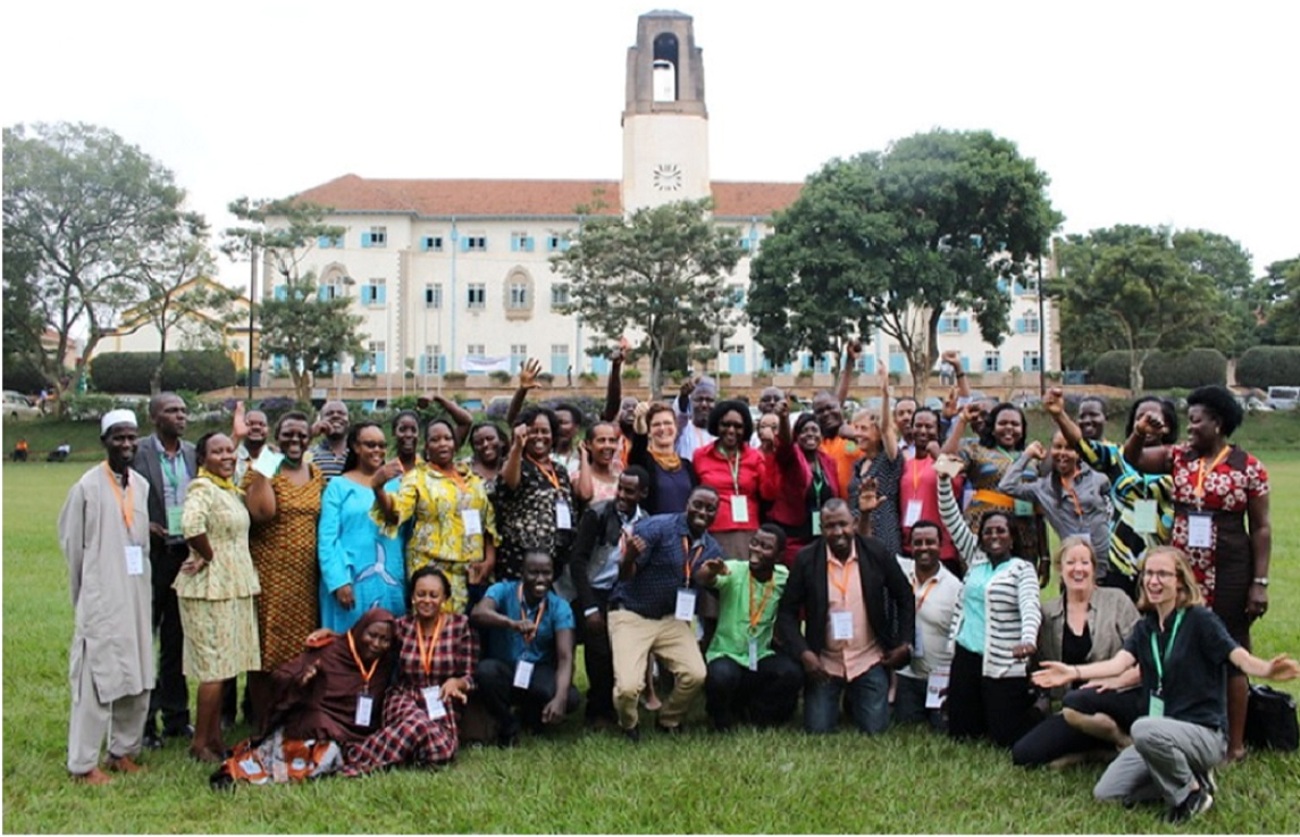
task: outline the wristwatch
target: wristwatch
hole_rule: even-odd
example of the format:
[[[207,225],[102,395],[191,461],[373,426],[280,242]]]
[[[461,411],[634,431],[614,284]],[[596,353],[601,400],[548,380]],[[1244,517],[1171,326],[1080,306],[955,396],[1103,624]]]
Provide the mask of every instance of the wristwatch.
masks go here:
[[[1257,577],[1253,579],[1252,583],[1261,586],[1265,587],[1269,586],[1269,579],[1266,575],[1265,577]]]

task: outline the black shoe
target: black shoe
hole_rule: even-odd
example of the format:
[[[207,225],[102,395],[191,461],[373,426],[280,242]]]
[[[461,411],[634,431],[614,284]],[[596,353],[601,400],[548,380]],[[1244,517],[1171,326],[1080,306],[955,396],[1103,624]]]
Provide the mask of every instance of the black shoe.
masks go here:
[[[164,739],[159,734],[156,729],[149,728],[144,731],[143,742],[144,749],[157,750],[164,748]]]
[[[1198,784],[1212,796],[1218,793],[1216,778],[1212,766],[1203,772],[1199,771],[1193,771],[1193,775]]]
[[[639,727],[634,727],[629,729],[622,729],[621,731],[624,737],[633,744],[636,744],[640,742],[640,731]]]
[[[1210,809],[1213,803],[1213,797],[1207,786],[1203,786],[1188,794],[1183,802],[1169,809],[1165,816],[1167,822],[1177,824],[1186,822]]]
[[[163,730],[162,738],[182,738],[188,740],[192,739],[195,732],[194,727],[190,724],[186,723],[181,725]]]

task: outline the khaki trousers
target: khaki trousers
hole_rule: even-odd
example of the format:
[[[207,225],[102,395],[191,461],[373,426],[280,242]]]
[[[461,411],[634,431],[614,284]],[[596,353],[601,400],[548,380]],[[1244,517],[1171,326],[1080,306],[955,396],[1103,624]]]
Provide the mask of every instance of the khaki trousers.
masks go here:
[[[634,729],[639,723],[638,700],[644,687],[645,675],[649,655],[654,654],[675,676],[675,685],[659,714],[658,722],[667,728],[680,725],[692,701],[704,686],[707,670],[690,623],[669,616],[659,619],[649,619],[627,610],[613,610],[608,613],[607,621],[613,657],[614,677],[614,702],[620,725],[623,729]]]
[[[107,705],[98,700],[89,665],[83,660],[76,671],[71,673],[73,697],[70,716],[68,740],[68,770],[74,774],[83,774],[98,766],[101,746],[108,738],[108,754],[115,757],[136,756],[141,750],[144,730],[149,708],[150,691],[120,698]]]

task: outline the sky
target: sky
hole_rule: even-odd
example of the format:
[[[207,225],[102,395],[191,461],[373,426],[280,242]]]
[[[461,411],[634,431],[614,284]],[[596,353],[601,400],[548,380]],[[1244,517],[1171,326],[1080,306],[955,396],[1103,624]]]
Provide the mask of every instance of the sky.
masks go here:
[[[1230,236],[1252,254],[1257,275],[1271,262],[1300,255],[1300,172],[1294,35],[1300,23],[1300,4],[1251,2],[823,2],[782,3],[693,0],[674,6],[624,0],[316,3],[232,0],[219,4],[119,0],[113,3],[73,1],[54,4],[22,3],[6,9],[0,68],[0,123],[90,122],[113,130],[167,166],[217,232],[235,222],[224,207],[236,197],[284,197],[346,174],[391,178],[619,179],[627,49],[635,43],[638,15],[671,7],[694,17],[696,44],[703,49],[713,181],[801,181],[831,159],[884,148],[892,141],[934,128],[991,131],[1014,142],[1051,177],[1050,196],[1069,234],[1124,223],[1207,229]],[[232,285],[246,281],[247,269],[223,260],[220,277]]]

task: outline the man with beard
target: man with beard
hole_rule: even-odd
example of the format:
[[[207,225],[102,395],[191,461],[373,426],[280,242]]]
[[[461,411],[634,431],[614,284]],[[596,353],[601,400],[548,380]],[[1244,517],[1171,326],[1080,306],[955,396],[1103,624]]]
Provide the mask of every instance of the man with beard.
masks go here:
[[[963,584],[940,562],[941,524],[922,518],[914,523],[910,532],[910,559],[899,555],[897,560],[912,587],[915,601],[915,637],[910,663],[897,672],[894,717],[895,723],[907,723],[925,720],[937,731],[946,731],[941,709],[927,707],[927,694],[932,689],[937,694],[946,684],[952,657],[947,635]]]
[[[319,444],[312,447],[306,461],[314,464],[329,481],[343,472],[348,453],[346,439],[351,424],[347,407],[342,401],[334,400],[324,404],[312,429],[312,436],[320,435],[324,437]]]
[[[140,440],[131,467],[145,479],[149,487],[148,506],[153,594],[152,623],[159,640],[158,684],[150,696],[150,717],[144,732],[144,746],[154,749],[162,747],[164,737],[193,737],[190,721],[187,683],[182,669],[183,633],[177,597],[171,586],[190,551],[183,534],[182,518],[184,501],[189,482],[197,473],[194,444],[181,439],[187,427],[188,414],[185,402],[173,392],[161,392],[150,399],[149,414],[155,432]],[[162,716],[161,736],[155,724],[159,712]]]
[[[108,736],[107,770],[132,774],[142,769],[133,760],[141,749],[154,673],[150,617],[151,605],[150,527],[148,513],[149,483],[129,468],[138,448],[137,420],[131,410],[112,410],[101,419],[102,441],[108,458],[86,473],[70,490],[59,517],[58,529],[61,547],[67,560],[75,624],[69,664],[73,697],[68,738],[68,769],[75,779],[95,786],[109,783],[112,779],[98,766],[100,747]]]
[[[718,394],[716,383],[710,377],[701,377],[697,379],[688,379],[682,383],[679,396],[674,402],[679,428],[675,446],[677,454],[688,461],[692,461],[695,450],[702,448],[716,439],[707,429],[709,415],[716,403]]]

